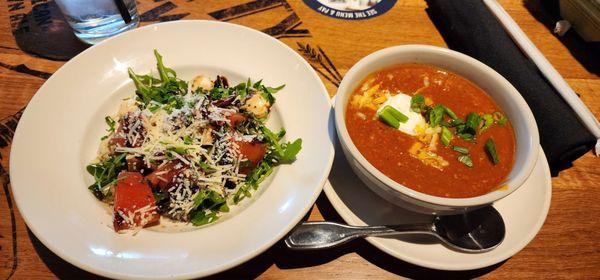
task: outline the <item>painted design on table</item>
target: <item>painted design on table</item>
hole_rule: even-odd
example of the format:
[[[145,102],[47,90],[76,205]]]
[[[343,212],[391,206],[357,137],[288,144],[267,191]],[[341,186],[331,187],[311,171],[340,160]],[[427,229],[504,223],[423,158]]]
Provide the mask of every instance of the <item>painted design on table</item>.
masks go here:
[[[190,13],[182,13],[167,15],[163,15],[166,13],[178,7],[178,6],[171,2],[172,1],[168,1],[164,3],[141,14],[140,19],[141,22],[156,22],[154,21],[164,22],[182,19],[190,15]],[[154,1],[157,2],[159,1]]]
[[[337,87],[338,87],[343,77],[339,72],[333,63],[325,53],[321,47],[317,45],[317,51],[308,44],[303,44],[297,41],[298,50],[309,63],[311,67],[326,79]],[[317,66],[321,66],[328,73],[325,73]]]
[[[10,265],[11,269],[6,279],[10,279],[16,270],[18,264],[17,251],[17,238],[15,218],[14,208],[10,192],[10,179],[8,173],[0,163],[0,181],[6,202],[9,218],[10,219],[3,218],[1,219],[10,221],[10,229],[12,256],[12,264]],[[20,118],[23,112],[24,108],[23,108],[13,115],[0,120],[0,148],[4,148],[10,144]],[[2,159],[2,155],[0,153],[0,160]],[[0,238],[7,238],[4,236],[0,236]],[[0,251],[4,248],[0,247]]]
[[[0,148],[4,148],[10,144],[14,135],[18,122],[25,108],[23,108],[13,115],[5,118],[0,121]]]
[[[21,73],[26,74],[40,78],[44,79],[48,79],[52,74],[53,73],[50,73],[33,69],[30,68],[24,64],[15,65],[11,65],[1,62],[0,63],[0,67],[6,68],[6,69]]]
[[[10,271],[6,279],[10,279],[14,274],[16,270],[18,265],[17,250],[17,235],[15,219],[14,208],[11,197],[10,192],[10,188],[9,186],[10,182],[8,174],[4,168],[0,164],[0,184],[2,184],[3,190],[4,192],[10,218],[11,241],[12,257],[12,264],[10,264]],[[0,236],[2,239],[5,236]],[[1,246],[0,250],[2,250]]]
[[[227,22],[236,19],[249,16],[279,7],[283,7],[288,12],[288,16],[278,23],[268,28],[261,30],[264,32],[276,38],[286,38],[311,37],[310,32],[306,29],[296,29],[303,23],[298,16],[293,10],[287,1],[283,0],[257,0],[211,12],[207,14],[218,20]]]

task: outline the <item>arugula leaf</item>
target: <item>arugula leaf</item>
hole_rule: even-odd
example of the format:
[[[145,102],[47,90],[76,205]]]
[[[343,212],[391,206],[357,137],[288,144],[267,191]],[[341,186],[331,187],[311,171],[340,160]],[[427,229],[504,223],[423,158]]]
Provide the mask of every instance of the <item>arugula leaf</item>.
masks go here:
[[[108,135],[103,136],[102,135],[101,140],[105,140],[106,139],[112,134],[115,132],[116,123],[117,122],[110,117],[111,116],[106,116],[105,119],[105,121],[108,126],[109,127],[105,130],[108,132]]]
[[[274,87],[264,87],[264,90],[269,93],[272,94],[274,94],[281,90],[285,87],[285,83],[284,85],[282,85],[278,87],[272,88]]]
[[[190,211],[190,222],[195,226],[199,226],[214,222],[219,218],[219,212],[228,212],[229,208],[227,205],[225,198],[215,191],[206,189],[201,189],[193,198],[194,203],[194,207],[192,211]]]
[[[169,68],[164,65],[162,56],[160,55],[156,49],[153,51],[157,61],[157,67],[161,81],[165,83],[172,80],[170,79],[176,79],[176,73],[173,69]]]
[[[109,116],[106,116],[105,119],[106,124],[110,127],[107,130],[107,132],[111,133],[115,133],[116,121]]]
[[[293,142],[279,143],[282,138],[285,134],[285,130],[282,129],[278,134],[275,134],[265,126],[263,126],[262,131],[265,136],[269,146],[265,159],[272,162],[276,164],[291,163],[295,158],[301,149],[302,141],[301,139],[297,139]]]
[[[256,82],[252,85],[253,88],[258,90],[258,88],[259,90],[262,84],[262,79]]]
[[[117,182],[118,174],[127,168],[127,164],[125,158],[125,154],[121,154],[109,158],[103,162],[87,165],[86,170],[94,177],[95,181],[92,185],[91,184],[88,188],[94,195],[98,200],[103,200],[110,198],[111,194],[107,192],[107,188],[113,185]]]
[[[217,100],[222,99],[228,97],[235,91],[235,87],[233,88],[214,87],[209,93],[209,97],[213,100]]]
[[[246,176],[246,181],[240,186],[236,192],[233,197],[233,202],[236,204],[243,199],[247,197],[251,197],[250,189],[257,189],[260,184],[273,172],[273,166],[265,160],[264,160],[259,163],[259,165]]]
[[[262,127],[262,132],[266,137],[266,139],[270,147],[270,148],[274,149],[277,155],[283,155],[284,152],[282,147],[279,143],[279,142],[281,138],[278,136],[282,133],[285,134],[285,130],[283,128],[278,135],[275,134],[269,129],[265,126]]]
[[[153,194],[156,204],[157,204],[161,201],[167,198],[168,196],[163,193],[164,192],[158,191],[154,191]]]
[[[248,79],[246,83],[241,83],[235,86],[233,89],[234,90],[236,95],[242,100],[246,99],[246,98],[248,95],[248,90],[250,89],[251,85],[251,81],[248,77]]]
[[[282,162],[291,162],[295,160],[296,156],[300,151],[302,147],[302,139],[298,138],[300,139],[297,139],[293,142],[285,145],[284,153],[282,158],[281,159]]]
[[[247,197],[251,197],[250,189],[257,189],[260,183],[266,179],[273,171],[274,166],[286,163],[290,163],[294,161],[302,146],[302,140],[297,138],[294,142],[279,143],[286,133],[284,129],[282,129],[277,133],[273,132],[264,125],[260,129],[262,133],[263,139],[267,142],[268,146],[267,153],[262,161],[247,175],[244,183],[239,185],[239,186],[233,197],[233,202],[237,204],[238,202]]]
[[[200,226],[215,222],[219,218],[218,213],[218,211],[194,211],[190,213],[190,222],[195,226]]]
[[[165,66],[162,59],[162,57],[155,49],[154,53],[157,60],[157,67],[160,79],[156,79],[150,75],[137,75],[130,67],[128,70],[129,77],[133,80],[136,88],[137,99],[147,107],[151,102],[157,103],[153,105],[153,110],[157,110],[156,104],[164,105],[168,105],[168,109],[180,108],[184,105],[181,96],[187,93],[188,84],[185,81],[178,79],[174,70]]]
[[[137,90],[138,91],[144,93],[144,95],[146,95],[149,89],[146,83],[142,82],[142,76],[136,75],[132,68],[128,68],[128,73],[130,78],[132,79]]]

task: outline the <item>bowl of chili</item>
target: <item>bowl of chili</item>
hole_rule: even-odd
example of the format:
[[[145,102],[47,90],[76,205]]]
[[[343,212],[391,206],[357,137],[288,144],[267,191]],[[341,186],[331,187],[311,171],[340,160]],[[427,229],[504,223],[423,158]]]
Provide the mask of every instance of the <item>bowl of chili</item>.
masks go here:
[[[424,45],[404,45],[384,49],[369,55],[353,66],[345,76],[337,92],[335,108],[335,120],[342,149],[353,169],[371,190],[396,205],[422,213],[453,214],[488,205],[512,193],[522,185],[533,169],[538,155],[539,136],[536,123],[530,108],[515,88],[505,79],[491,68],[471,57],[448,49]]]

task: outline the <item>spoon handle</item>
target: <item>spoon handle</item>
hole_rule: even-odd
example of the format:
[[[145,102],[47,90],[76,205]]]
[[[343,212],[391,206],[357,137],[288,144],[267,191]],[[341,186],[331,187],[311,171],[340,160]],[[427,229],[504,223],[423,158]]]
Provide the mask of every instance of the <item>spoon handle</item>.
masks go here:
[[[433,225],[431,223],[398,225],[388,226],[352,226],[329,222],[304,222],[296,227],[290,235],[285,240],[286,245],[292,249],[322,249],[337,246],[359,237],[392,235],[419,233],[424,233],[431,234]]]

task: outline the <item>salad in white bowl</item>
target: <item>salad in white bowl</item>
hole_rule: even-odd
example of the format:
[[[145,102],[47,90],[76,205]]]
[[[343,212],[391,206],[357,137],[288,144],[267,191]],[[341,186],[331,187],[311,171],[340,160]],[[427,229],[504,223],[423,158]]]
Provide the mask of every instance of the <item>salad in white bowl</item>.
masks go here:
[[[179,79],[175,71],[165,66],[161,55],[156,51],[158,78],[151,75],[138,75],[129,68],[129,75],[136,87],[135,95],[122,101],[118,114],[105,117],[108,134],[102,138],[98,156],[86,169],[96,180],[89,188],[96,198],[110,205],[113,210],[113,227],[117,233],[160,224],[161,217],[200,226],[216,221],[222,212],[229,212],[229,205],[236,204],[251,193],[272,171],[274,166],[293,162],[301,147],[301,138],[289,143],[282,141],[285,131],[272,132],[265,124],[275,100],[274,94],[285,86],[274,88],[263,85],[261,81],[253,82],[249,79],[245,82],[231,87],[225,76],[210,77],[199,75],[189,82]]]

